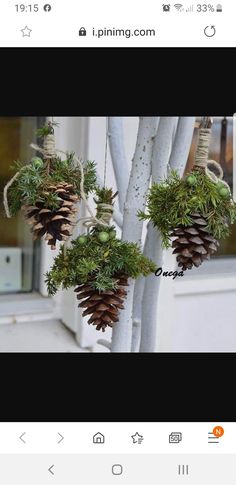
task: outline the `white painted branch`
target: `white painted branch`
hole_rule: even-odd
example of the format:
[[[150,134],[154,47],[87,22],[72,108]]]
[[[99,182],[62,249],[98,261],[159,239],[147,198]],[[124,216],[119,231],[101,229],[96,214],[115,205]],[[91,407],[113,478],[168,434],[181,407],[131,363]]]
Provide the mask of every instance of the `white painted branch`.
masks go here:
[[[167,165],[170,158],[173,140],[173,133],[176,127],[176,123],[178,122],[178,117],[162,117],[159,124],[157,133],[155,139],[153,150],[152,163],[152,182],[155,183],[161,182],[167,175]],[[176,134],[177,136],[177,129]]]
[[[177,171],[182,174],[185,168],[193,135],[194,128],[195,122],[195,117],[180,117],[178,123],[176,134],[169,162],[171,169],[179,170]]]
[[[140,346],[141,330],[141,319],[135,318],[133,314],[133,320],[132,335],[131,352],[134,353],[138,353],[139,351]],[[144,287],[144,277],[140,278],[142,286],[141,292],[143,293]],[[134,295],[134,302],[135,300],[135,293],[137,282],[137,280],[135,284]],[[134,309],[134,304],[133,307]]]
[[[149,186],[151,170],[151,159],[154,139],[156,131],[158,119],[157,117],[140,117],[137,140],[131,171],[124,209],[122,239],[127,241],[141,243],[143,224],[137,217],[138,210],[143,210],[145,206],[147,191]],[[120,321],[113,327],[111,352],[131,352],[132,328],[132,313],[134,289],[135,280],[130,280],[130,284],[125,302],[125,309],[120,312]]]
[[[132,341],[131,352],[139,352],[141,336],[141,322],[142,310],[143,298],[145,283],[145,277],[141,277],[136,280],[135,285],[134,291],[133,308],[133,320]],[[143,253],[147,257],[150,252],[150,238],[146,235]]]
[[[161,280],[154,275],[151,275],[146,278],[145,282],[142,305],[142,316],[140,352],[155,352],[157,317],[157,306],[159,289]],[[161,182],[167,175],[167,168],[171,151],[173,135],[176,125],[176,117],[163,117],[160,121],[153,149],[152,166],[152,182]],[[155,261],[158,267],[161,267],[163,263],[163,253],[161,239],[159,232],[154,227],[151,221],[148,225],[147,235],[148,257]]]
[[[120,211],[122,212],[124,206],[129,178],[128,173],[128,165],[126,157],[124,142],[123,119],[122,117],[108,117],[108,124],[109,144],[113,167],[117,184],[119,205]]]
[[[161,279],[153,275],[149,275],[145,282],[143,297],[142,312],[141,339],[140,348],[140,352],[154,352],[156,343],[157,314],[158,297]],[[152,223],[150,223],[147,236],[150,240],[151,249],[148,255],[149,258],[156,262],[158,267],[162,267],[163,263],[163,252],[161,238],[159,233]]]
[[[133,322],[132,339],[131,352],[139,352],[141,336],[141,324],[142,306],[143,298],[145,283],[145,277],[140,277],[135,283],[133,303]],[[150,242],[150,238],[146,237],[144,247],[143,254],[147,257],[151,249],[149,248]],[[158,129],[160,118],[158,118],[157,123],[157,129]],[[177,125],[177,120],[176,118],[175,129]]]
[[[157,118],[153,117],[141,117],[140,119],[136,145],[134,157],[132,161],[132,166],[124,209],[123,222],[123,230],[122,239],[125,240],[141,243],[141,239],[143,224],[143,222],[137,218],[137,214],[138,210],[144,210],[146,201],[146,197],[149,186],[151,170],[151,159],[154,139],[156,132]]]
[[[177,117],[175,117],[175,121],[176,120],[173,128],[172,141],[172,145],[173,145],[175,137],[178,124],[178,122],[179,118]]]
[[[116,223],[118,226],[118,227],[122,228],[123,224],[123,217],[120,211],[115,207],[114,206],[113,214],[113,218]]]
[[[111,342],[105,339],[99,339],[97,342],[98,344],[104,346],[104,347],[109,349],[110,351],[111,347]]]

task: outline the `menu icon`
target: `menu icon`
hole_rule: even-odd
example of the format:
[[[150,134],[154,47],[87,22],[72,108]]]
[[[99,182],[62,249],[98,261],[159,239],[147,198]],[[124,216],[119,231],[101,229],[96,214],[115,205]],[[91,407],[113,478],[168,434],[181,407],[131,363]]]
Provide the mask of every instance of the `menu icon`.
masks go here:
[[[208,443],[210,444],[214,444],[212,443],[218,444],[220,442],[220,438],[222,437],[224,433],[224,429],[220,426],[215,426],[211,432],[208,432]]]

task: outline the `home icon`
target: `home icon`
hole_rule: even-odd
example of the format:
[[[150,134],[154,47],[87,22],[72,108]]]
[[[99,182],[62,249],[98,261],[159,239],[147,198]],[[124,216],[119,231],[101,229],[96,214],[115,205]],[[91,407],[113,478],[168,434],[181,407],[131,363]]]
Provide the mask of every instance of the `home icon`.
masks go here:
[[[105,442],[105,436],[101,433],[100,432],[96,433],[93,437],[93,443],[98,444],[104,444]]]

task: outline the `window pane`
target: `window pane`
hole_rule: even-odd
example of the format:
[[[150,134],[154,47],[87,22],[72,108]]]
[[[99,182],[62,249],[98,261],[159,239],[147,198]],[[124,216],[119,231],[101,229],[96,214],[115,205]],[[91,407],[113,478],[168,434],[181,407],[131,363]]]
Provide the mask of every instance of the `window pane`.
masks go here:
[[[8,219],[1,207],[0,218],[1,231],[0,235],[0,293],[7,292],[32,291],[34,289],[33,274],[34,259],[36,247],[33,242],[29,227],[25,224],[21,212],[14,217]],[[32,157],[33,151],[29,146],[32,141],[35,141],[35,132],[37,128],[37,117],[0,117],[0,190],[2,195],[4,186],[8,180],[16,173],[9,169],[13,164],[14,160],[20,159],[26,162]]]

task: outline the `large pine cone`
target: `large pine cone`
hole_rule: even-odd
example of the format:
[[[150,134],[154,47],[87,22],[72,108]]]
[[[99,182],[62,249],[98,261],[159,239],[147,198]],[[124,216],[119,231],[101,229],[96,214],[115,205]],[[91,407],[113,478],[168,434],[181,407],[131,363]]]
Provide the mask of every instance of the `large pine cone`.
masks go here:
[[[77,210],[74,205],[78,201],[78,197],[74,191],[73,185],[63,182],[56,185],[50,185],[47,189],[46,195],[48,195],[52,192],[58,195],[59,208],[53,210],[45,207],[44,202],[36,202],[35,206],[24,205],[22,208],[26,222],[32,226],[31,230],[33,233],[35,240],[41,238],[45,235],[45,240],[47,240],[52,249],[56,249],[56,240],[65,241],[72,234],[73,222]]]
[[[127,294],[126,290],[122,287],[128,286],[128,277],[124,274],[116,276],[118,287],[116,290],[107,290],[103,292],[100,292],[92,287],[89,283],[78,286],[74,291],[78,293],[77,298],[79,300],[84,300],[77,306],[84,308],[82,316],[91,315],[88,321],[89,324],[95,325],[97,330],[102,330],[104,332],[107,326],[112,327],[114,323],[119,321],[119,310],[124,308],[123,301]]]
[[[190,214],[194,222],[192,226],[186,227],[182,225],[174,229],[170,236],[177,238],[172,242],[172,246],[174,249],[173,254],[177,254],[178,265],[184,271],[188,269],[192,269],[193,266],[198,267],[201,265],[204,260],[208,260],[212,254],[216,252],[219,245],[219,242],[208,232],[206,219],[201,215],[197,213]]]

